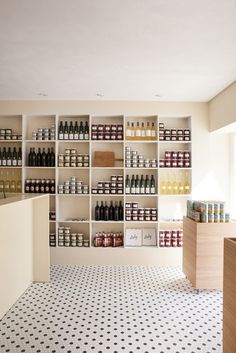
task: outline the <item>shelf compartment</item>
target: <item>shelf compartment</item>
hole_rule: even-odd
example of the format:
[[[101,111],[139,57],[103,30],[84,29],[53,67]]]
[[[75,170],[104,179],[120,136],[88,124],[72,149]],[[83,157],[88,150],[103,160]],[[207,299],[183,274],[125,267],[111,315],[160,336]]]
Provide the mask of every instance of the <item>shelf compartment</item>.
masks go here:
[[[74,147],[77,151],[76,155],[77,154],[89,154],[89,141],[87,140],[83,141],[80,145],[80,141],[72,140],[66,140],[62,142],[64,143],[59,142],[58,149],[58,154],[65,154],[65,149],[74,149]]]
[[[91,146],[91,150],[92,156],[91,154],[92,162],[92,167],[96,167],[94,165],[94,155],[96,151],[103,152],[114,152],[115,156],[115,167],[123,168],[124,162],[123,160],[124,154],[123,150],[124,146],[123,142],[118,142],[118,141],[114,144],[109,144],[109,149],[107,146],[106,141],[100,142],[96,142],[98,141],[94,140]],[[108,167],[112,169],[114,168],[112,167]],[[102,168],[104,167],[100,167],[98,168]]]
[[[58,185],[62,185],[65,183],[63,182],[69,181],[70,177],[73,176],[77,178],[77,181],[82,181],[83,184],[90,185],[89,174],[89,169],[81,168],[80,169],[74,168],[73,171],[69,168],[63,168],[59,170],[58,181]],[[80,194],[75,194],[78,195],[82,195]],[[89,195],[87,194],[82,194],[85,195]],[[68,195],[67,193],[66,195]]]
[[[1,115],[0,124],[0,129],[8,129],[6,128],[12,129],[12,134],[15,135],[22,135],[22,115]],[[5,140],[0,140],[0,142],[5,142]],[[10,142],[12,142],[12,140],[7,140]],[[15,140],[21,142],[23,141],[17,140]]]
[[[50,129],[52,124],[55,124],[56,122],[56,116],[54,115],[29,115],[25,117],[25,124],[24,135],[27,141],[28,140],[32,140],[32,132],[38,132],[38,128],[46,128]]]
[[[81,203],[81,198],[79,196],[75,198],[69,198],[63,197],[65,198],[60,198],[60,201],[58,207],[57,214],[57,218],[60,219],[64,220],[70,218],[80,218],[87,219],[86,223],[87,222],[89,222],[90,218],[90,208],[89,197],[86,199],[82,199],[83,200]],[[73,220],[72,223],[74,223]]]

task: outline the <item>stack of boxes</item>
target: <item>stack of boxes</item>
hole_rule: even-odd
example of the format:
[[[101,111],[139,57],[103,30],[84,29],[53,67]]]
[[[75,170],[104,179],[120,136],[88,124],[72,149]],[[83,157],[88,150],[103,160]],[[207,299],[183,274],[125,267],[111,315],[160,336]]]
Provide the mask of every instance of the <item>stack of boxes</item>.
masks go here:
[[[149,160],[151,159],[144,159],[144,156],[140,154],[138,154],[138,151],[132,150],[130,146],[126,146],[125,151],[125,164],[126,168],[156,168],[157,166],[157,160],[155,159]]]
[[[208,223],[221,223],[228,222],[230,221],[230,217],[229,213],[225,213],[225,202],[219,201],[197,201],[187,200],[187,217],[192,219],[197,222]]]

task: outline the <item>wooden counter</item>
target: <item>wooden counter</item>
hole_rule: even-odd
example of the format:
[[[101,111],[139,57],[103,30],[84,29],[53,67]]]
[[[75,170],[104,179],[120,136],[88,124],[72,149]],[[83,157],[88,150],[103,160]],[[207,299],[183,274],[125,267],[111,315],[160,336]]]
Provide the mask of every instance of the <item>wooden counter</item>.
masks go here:
[[[224,240],[224,276],[223,299],[223,353],[229,353],[236,352],[236,297],[236,238],[230,238]]]
[[[33,281],[49,281],[50,262],[49,249],[49,224],[48,220],[49,214],[49,199],[48,195],[37,195],[21,195],[0,200],[0,281],[1,285],[0,296],[0,320],[23,293]]]
[[[216,289],[223,290],[223,255],[224,239],[225,237],[236,236],[236,222],[224,223],[198,223],[186,217],[185,216],[183,223],[183,271],[192,284],[197,289]]]

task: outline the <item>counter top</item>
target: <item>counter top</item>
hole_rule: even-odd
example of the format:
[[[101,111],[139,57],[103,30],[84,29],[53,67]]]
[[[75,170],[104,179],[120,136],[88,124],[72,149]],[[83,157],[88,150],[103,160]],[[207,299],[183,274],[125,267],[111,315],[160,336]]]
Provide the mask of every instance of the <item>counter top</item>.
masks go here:
[[[17,195],[12,196],[8,196],[5,198],[2,197],[0,200],[0,206],[6,205],[12,203],[18,202],[30,199],[40,198],[46,196],[48,196],[48,194],[19,194]]]

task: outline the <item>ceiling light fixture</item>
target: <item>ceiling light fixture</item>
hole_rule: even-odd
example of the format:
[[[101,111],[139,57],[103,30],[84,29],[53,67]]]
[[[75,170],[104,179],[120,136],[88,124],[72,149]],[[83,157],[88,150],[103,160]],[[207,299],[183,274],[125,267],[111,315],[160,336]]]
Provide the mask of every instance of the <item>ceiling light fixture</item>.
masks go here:
[[[38,96],[45,97],[47,97],[47,94],[43,93],[39,92],[41,93],[38,93]]]
[[[97,93],[96,96],[101,98],[105,96],[101,93]]]
[[[158,94],[153,95],[157,98],[160,98],[162,96]]]

